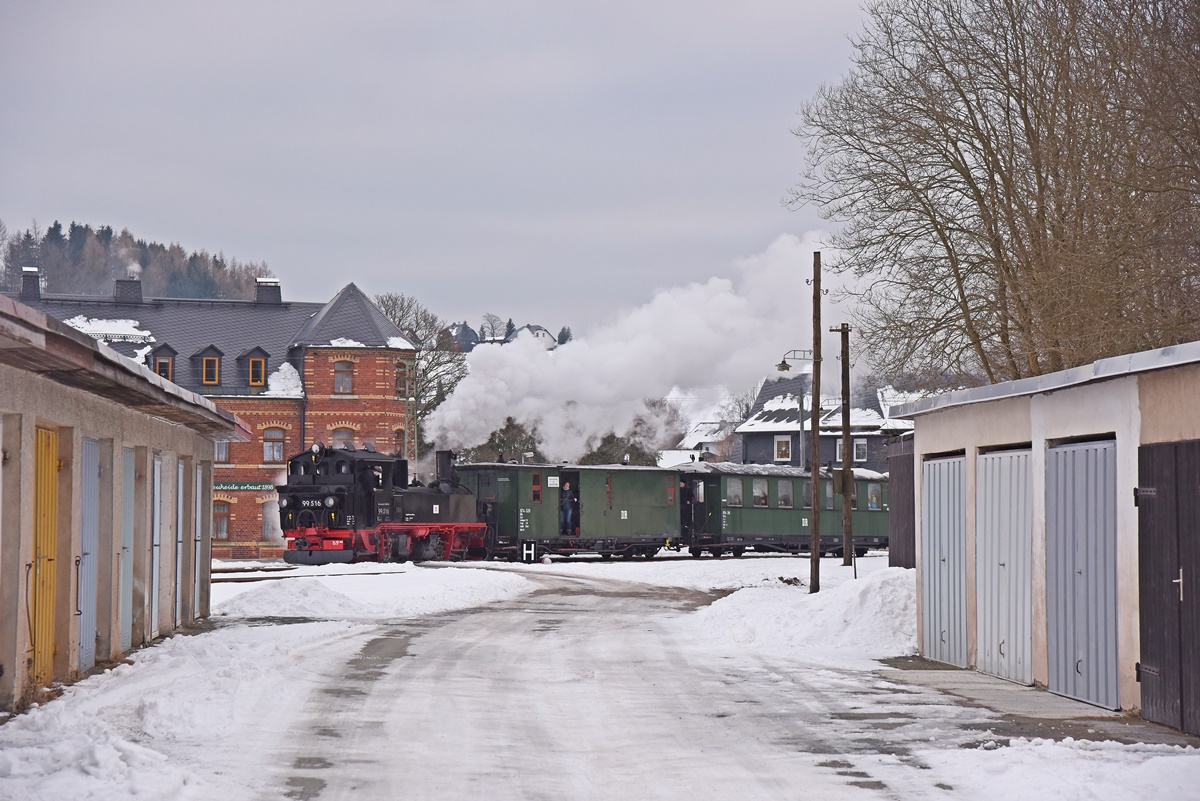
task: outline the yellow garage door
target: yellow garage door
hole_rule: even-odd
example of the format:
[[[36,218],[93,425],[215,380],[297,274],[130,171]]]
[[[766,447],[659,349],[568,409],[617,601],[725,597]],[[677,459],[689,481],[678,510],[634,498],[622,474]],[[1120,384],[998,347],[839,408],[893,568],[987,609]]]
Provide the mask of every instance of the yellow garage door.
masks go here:
[[[55,623],[54,607],[57,536],[58,432],[37,427],[36,433],[35,474],[35,552],[31,614],[33,658],[33,682],[37,685],[47,685],[53,678],[54,637]]]

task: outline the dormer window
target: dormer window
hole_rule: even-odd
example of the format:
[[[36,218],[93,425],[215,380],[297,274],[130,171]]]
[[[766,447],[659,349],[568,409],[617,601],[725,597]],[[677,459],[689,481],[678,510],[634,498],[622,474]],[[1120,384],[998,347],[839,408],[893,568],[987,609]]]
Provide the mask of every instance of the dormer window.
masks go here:
[[[214,386],[220,384],[222,376],[221,361],[224,353],[214,345],[209,345],[191,354],[191,368],[194,382],[197,373],[201,384],[207,386]]]
[[[220,374],[220,361],[218,357],[204,357],[202,361],[202,383],[206,385],[214,385],[219,384]]]
[[[262,358],[251,358],[249,361],[249,384],[252,386],[265,386],[266,382],[266,360]]]
[[[173,357],[165,356],[167,357],[156,357],[154,360],[154,370],[156,374],[169,381],[173,380]]]

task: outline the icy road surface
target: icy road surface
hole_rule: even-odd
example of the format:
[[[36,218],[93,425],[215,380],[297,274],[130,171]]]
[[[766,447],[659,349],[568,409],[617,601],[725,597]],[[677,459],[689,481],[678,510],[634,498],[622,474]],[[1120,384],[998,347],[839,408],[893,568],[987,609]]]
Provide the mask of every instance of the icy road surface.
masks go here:
[[[1193,799],[1200,780],[1200,753],[1180,736],[1150,744],[1105,741],[1101,722],[1074,721],[1077,739],[1036,739],[995,713],[910,681],[874,660],[913,652],[913,572],[890,568],[881,556],[860,560],[858,580],[834,559],[823,562],[821,594],[810,596],[797,578],[807,577],[807,561],[789,558],[673,559],[617,564],[573,560],[550,565],[336,566],[271,573],[272,580],[214,584],[215,629],[137,651],[128,663],[65,688],[62,697],[0,725],[0,799],[43,801],[66,799],[487,799],[663,799],[667,801],[774,799]]]

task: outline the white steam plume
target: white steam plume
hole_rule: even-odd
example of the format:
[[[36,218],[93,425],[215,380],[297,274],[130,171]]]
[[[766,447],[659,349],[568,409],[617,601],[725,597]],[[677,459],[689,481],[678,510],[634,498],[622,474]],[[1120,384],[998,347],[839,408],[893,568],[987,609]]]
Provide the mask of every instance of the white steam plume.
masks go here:
[[[783,353],[794,348],[812,348],[811,286],[813,250],[821,250],[819,234],[810,233],[802,240],[792,235],[779,236],[764,252],[734,262],[734,279],[718,278],[659,291],[649,302],[619,315],[617,319],[550,352],[532,338],[519,338],[511,344],[478,346],[468,357],[470,373],[427,421],[427,436],[441,447],[459,448],[479,445],[510,416],[525,425],[537,424],[549,459],[575,459],[586,450],[587,438],[613,431],[623,435],[637,415],[646,413],[643,399],[665,397],[670,393],[713,396],[742,391],[774,371]],[[824,333],[822,379],[834,382],[839,373],[837,334]],[[847,310],[834,304],[832,294],[823,300],[823,330],[850,319]],[[841,282],[825,270],[822,286],[833,287]],[[833,254],[827,250],[822,254],[827,264]]]

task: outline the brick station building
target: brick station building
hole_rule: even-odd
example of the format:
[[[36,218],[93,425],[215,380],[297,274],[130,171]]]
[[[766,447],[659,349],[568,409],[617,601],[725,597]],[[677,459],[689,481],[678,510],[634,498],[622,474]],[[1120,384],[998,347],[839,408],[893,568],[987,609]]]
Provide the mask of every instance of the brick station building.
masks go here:
[[[253,300],[143,298],[139,279],[116,280],[113,296],[46,295],[40,292],[40,277],[35,270],[25,272],[19,300],[84,332],[148,366],[151,370],[242,418],[254,434],[249,442],[217,443],[213,480],[212,557],[217,558],[276,558],[285,546],[280,532],[275,484],[283,482],[286,458],[319,441],[327,445],[372,443],[378,450],[414,457],[411,385],[415,346],[353,282],[326,303],[284,302],[278,281],[260,280]]]

